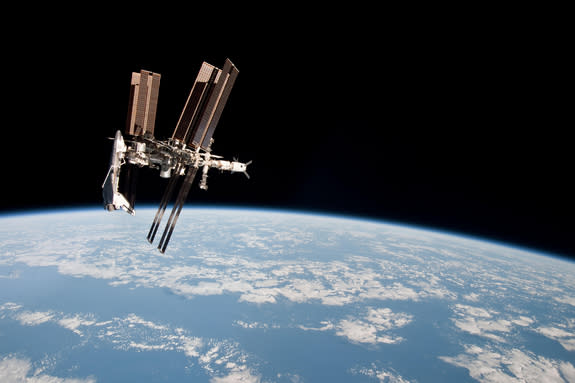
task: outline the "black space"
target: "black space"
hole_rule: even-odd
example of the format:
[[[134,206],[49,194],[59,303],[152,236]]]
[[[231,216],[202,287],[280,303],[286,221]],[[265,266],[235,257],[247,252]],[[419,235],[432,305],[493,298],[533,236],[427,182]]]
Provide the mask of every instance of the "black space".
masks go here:
[[[225,30],[218,25],[208,33],[190,17],[147,31],[125,15],[104,15],[88,20],[78,16],[62,23],[43,22],[26,38],[7,42],[5,94],[9,95],[2,133],[4,176],[0,209],[5,212],[32,209],[95,205],[101,204],[101,184],[106,174],[112,143],[106,139],[125,126],[131,72],[145,69],[162,73],[155,137],[170,137],[202,61],[221,66],[228,56],[241,71],[214,137],[216,154],[254,161],[249,170],[251,181],[240,175],[210,173],[208,193],[194,187],[187,201],[200,204],[218,204],[308,210],[389,220],[483,237],[575,258],[574,231],[572,124],[563,119],[567,108],[559,52],[536,32],[508,25],[507,20],[462,20],[441,23],[403,18],[399,22],[391,15],[376,23],[355,14],[355,27],[338,19],[321,26],[293,15],[261,18],[256,24],[244,19]],[[166,182],[151,169],[140,173],[137,204],[159,202]]]

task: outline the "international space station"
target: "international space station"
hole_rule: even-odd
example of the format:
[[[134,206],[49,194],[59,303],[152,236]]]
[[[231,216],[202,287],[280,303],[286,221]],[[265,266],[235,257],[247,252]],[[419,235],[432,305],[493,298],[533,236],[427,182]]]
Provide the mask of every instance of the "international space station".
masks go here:
[[[179,183],[180,187],[170,215],[158,245],[160,252],[165,252],[192,184],[197,173],[201,172],[200,188],[207,190],[208,169],[213,168],[234,173],[243,173],[249,178],[247,167],[251,162],[245,163],[223,160],[221,156],[211,154],[212,137],[239,71],[228,58],[221,69],[203,62],[172,136],[164,141],[154,138],[154,130],[161,74],[144,70],[132,73],[129,108],[124,138],[120,130],[116,131],[108,173],[102,186],[104,205],[107,211],[124,210],[133,216],[138,169],[145,166],[159,170],[160,177],[169,179],[167,186],[147,237],[149,242],[153,243],[165,211]],[[125,165],[125,172],[120,185],[120,169]],[[184,181],[178,182],[182,176]]]

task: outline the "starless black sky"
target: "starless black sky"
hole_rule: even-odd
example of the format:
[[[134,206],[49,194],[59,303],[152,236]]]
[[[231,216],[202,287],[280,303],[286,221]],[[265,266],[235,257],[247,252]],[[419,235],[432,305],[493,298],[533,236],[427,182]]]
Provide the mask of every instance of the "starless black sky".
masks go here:
[[[85,27],[80,19],[62,29],[49,25],[44,32],[9,46],[12,52],[7,81],[10,98],[3,131],[5,178],[0,208],[5,211],[101,204],[101,184],[106,172],[112,143],[107,138],[125,126],[131,72],[145,69],[162,73],[155,136],[170,137],[199,67],[204,60],[219,67],[228,56],[241,71],[215,135],[214,153],[253,162],[249,169],[251,181],[240,175],[210,173],[208,193],[194,187],[188,202],[308,210],[376,218],[481,236],[574,257],[574,202],[572,138],[562,117],[567,103],[554,89],[562,79],[554,71],[556,52],[526,30],[506,29],[506,25],[453,23],[402,23],[366,29],[333,22],[326,28],[300,24],[296,18],[276,26],[273,19],[262,25],[246,25],[206,36],[192,23],[134,39],[134,28],[106,34],[106,22],[92,22]],[[141,172],[137,204],[158,203],[166,183],[153,171]]]

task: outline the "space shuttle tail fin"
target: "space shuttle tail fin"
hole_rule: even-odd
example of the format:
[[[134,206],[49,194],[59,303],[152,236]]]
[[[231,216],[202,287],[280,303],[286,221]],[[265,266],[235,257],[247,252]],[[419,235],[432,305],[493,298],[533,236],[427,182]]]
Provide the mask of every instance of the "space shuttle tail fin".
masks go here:
[[[117,209],[121,209],[132,215],[135,215],[135,210],[133,207],[124,196],[124,195],[118,192],[119,193],[115,193],[114,198],[114,204],[116,208]]]

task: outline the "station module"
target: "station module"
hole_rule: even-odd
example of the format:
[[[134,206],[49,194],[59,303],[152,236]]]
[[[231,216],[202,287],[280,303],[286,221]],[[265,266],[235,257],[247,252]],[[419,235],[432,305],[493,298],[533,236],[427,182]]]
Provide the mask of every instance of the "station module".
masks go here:
[[[208,169],[214,168],[224,171],[243,173],[248,177],[247,168],[251,161],[247,163],[223,160],[222,157],[211,153],[212,137],[239,71],[230,60],[226,59],[222,70],[205,62],[201,67],[171,138],[163,141],[154,138],[154,129],[161,75],[145,70],[132,74],[129,107],[125,133],[126,141],[119,129],[115,136],[109,170],[102,187],[105,208],[109,211],[122,209],[131,214],[135,215],[134,204],[138,169],[145,166],[159,170],[160,177],[169,179],[167,186],[147,237],[149,242],[153,243],[165,211],[178,185],[180,185],[172,210],[158,245],[158,249],[164,254],[196,174],[201,172],[200,188],[207,190]],[[123,165],[125,170],[120,186],[120,171]]]

